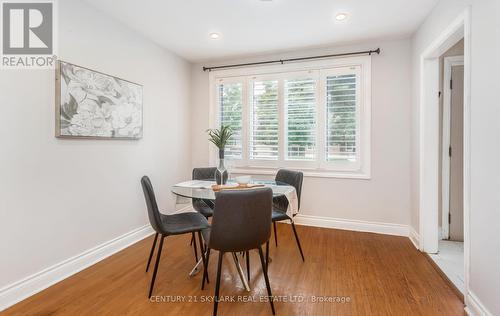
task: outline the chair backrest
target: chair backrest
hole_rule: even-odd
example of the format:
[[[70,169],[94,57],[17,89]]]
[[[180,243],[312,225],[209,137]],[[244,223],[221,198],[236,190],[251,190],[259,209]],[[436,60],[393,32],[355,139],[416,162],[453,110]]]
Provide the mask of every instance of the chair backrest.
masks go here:
[[[195,180],[211,180],[215,181],[219,184],[221,182],[220,178],[221,178],[220,174],[217,172],[217,168],[213,167],[209,167],[205,168],[194,168],[193,171],[193,175],[192,179]],[[224,183],[228,178],[228,174],[227,170],[223,173]]]
[[[193,168],[192,175],[192,179],[195,180],[215,180],[215,173],[217,169],[218,168],[212,167],[209,167],[205,168]]]
[[[303,180],[303,173],[299,171],[296,171],[284,169],[280,169],[276,175],[275,180],[281,182],[288,184],[294,187],[296,191],[298,200],[298,206],[300,210],[301,197],[301,193]],[[286,210],[288,206],[288,200],[284,197],[280,197],[282,198],[278,198],[278,204],[279,204],[278,208]]]
[[[260,189],[224,191],[217,193],[209,243],[209,248],[225,252],[235,252],[244,251],[257,248],[264,243],[268,241],[271,233],[272,193],[271,188],[258,188]]]
[[[154,230],[159,233],[162,233],[161,224],[161,216],[157,204],[154,192],[153,187],[150,180],[147,176],[142,176],[141,183],[143,190],[147,207],[149,221]]]
[[[193,168],[192,175],[192,180],[214,180],[215,182],[215,175],[217,168],[213,167],[206,167],[204,168]],[[205,200],[194,198],[193,197],[192,202],[193,208],[198,211],[202,208],[208,206],[213,208],[213,201]]]

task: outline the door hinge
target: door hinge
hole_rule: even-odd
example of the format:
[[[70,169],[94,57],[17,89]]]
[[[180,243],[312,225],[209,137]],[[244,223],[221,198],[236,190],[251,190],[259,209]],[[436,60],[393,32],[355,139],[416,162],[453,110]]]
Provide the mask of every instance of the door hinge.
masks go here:
[[[453,88],[453,81],[454,80],[450,79],[450,90],[454,89]]]
[[[442,93],[440,90],[438,93],[438,98],[440,98]]]
[[[451,213],[449,213],[448,220],[449,224],[451,224]]]
[[[452,155],[452,148],[453,147],[449,146],[449,157],[453,156]]]

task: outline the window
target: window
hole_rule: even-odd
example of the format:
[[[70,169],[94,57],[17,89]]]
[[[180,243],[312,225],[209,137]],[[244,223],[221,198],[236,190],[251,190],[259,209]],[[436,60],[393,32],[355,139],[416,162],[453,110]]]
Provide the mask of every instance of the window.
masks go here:
[[[216,89],[213,113],[217,114],[212,122],[212,126],[229,125],[235,133],[225,150],[226,158],[231,160],[231,165],[248,173],[273,173],[276,168],[291,168],[304,170],[305,175],[362,178],[370,178],[370,70],[371,58],[366,56],[325,61],[218,71],[212,72],[210,82]],[[215,163],[215,153],[211,156]]]
[[[305,78],[301,79],[286,79],[284,84],[285,90],[285,133],[286,141],[285,150],[286,160],[314,161],[316,158],[316,79],[312,78]]]
[[[360,167],[360,141],[361,137],[360,132],[361,127],[360,116],[361,107],[360,96],[360,82],[359,67],[350,67],[346,69],[325,72],[323,79],[325,82],[325,109],[326,113],[325,132],[325,153],[324,157],[325,165],[336,165],[345,168],[355,170]]]
[[[252,100],[250,109],[251,113],[249,143],[250,160],[278,160],[279,137],[278,88],[278,81],[274,80],[258,81],[256,80],[252,82],[252,91],[251,89]]]
[[[225,151],[225,156],[229,159],[242,159],[242,132],[243,90],[243,85],[240,83],[230,83],[226,84],[220,84],[218,93],[219,97],[219,106],[220,120],[221,124],[232,127],[234,134],[227,144]]]

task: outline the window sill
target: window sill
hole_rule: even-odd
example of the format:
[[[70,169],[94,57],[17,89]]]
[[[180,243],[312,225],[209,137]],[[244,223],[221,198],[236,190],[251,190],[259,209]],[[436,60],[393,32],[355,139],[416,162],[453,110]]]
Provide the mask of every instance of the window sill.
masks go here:
[[[372,176],[368,173],[356,172],[342,172],[329,170],[315,169],[308,169],[292,168],[290,169],[302,171],[305,177],[320,178],[328,178],[349,179],[370,180]],[[274,175],[277,173],[277,169],[271,168],[264,168],[242,167],[235,167],[230,170],[232,174],[266,175]]]

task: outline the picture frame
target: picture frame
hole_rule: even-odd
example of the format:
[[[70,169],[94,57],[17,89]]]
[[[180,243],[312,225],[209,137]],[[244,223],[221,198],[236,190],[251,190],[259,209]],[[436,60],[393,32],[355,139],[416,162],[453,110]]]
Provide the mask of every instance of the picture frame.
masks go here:
[[[59,138],[80,139],[113,139],[136,140],[143,138],[143,85],[88,68],[60,60],[56,62],[55,91],[55,136]]]

